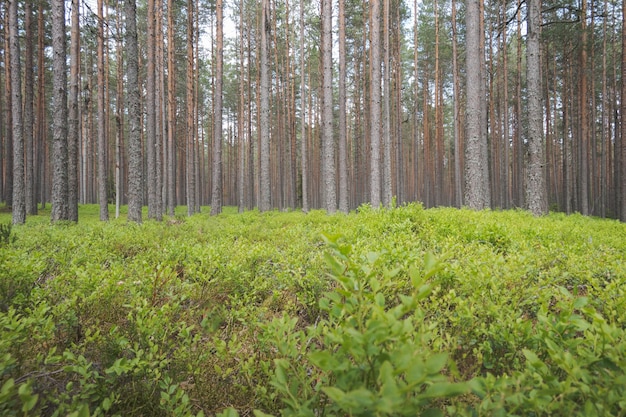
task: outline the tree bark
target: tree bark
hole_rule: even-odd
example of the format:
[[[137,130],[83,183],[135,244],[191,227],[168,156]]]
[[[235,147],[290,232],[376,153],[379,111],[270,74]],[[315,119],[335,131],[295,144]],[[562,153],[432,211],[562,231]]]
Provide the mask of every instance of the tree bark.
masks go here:
[[[25,45],[24,78],[24,108],[23,112],[24,132],[25,168],[25,195],[26,215],[37,214],[37,202],[35,194],[34,160],[35,162],[34,147],[34,68],[33,57],[34,51],[33,26],[33,15],[32,4],[29,0],[24,3],[25,15]]]
[[[339,210],[345,213],[349,212],[348,197],[347,140],[346,87],[346,28],[345,5],[345,0],[339,0],[339,31],[338,35],[339,45],[339,108],[339,145],[338,149],[339,157]]]
[[[619,189],[621,197],[621,201],[619,217],[622,222],[626,222],[626,129],[623,127],[626,126],[626,100],[624,99],[626,96],[626,73],[626,2],[622,2],[622,52],[621,75],[622,82],[621,91],[621,112],[620,112],[622,120],[621,141],[619,152],[620,177],[618,183],[621,184]]]
[[[11,58],[10,63],[11,94],[12,98],[11,102],[12,124],[13,148],[13,183],[12,206],[12,220],[13,224],[25,224],[26,216],[25,181],[24,146],[24,132],[22,106],[22,91],[19,34],[18,21],[18,4],[17,0],[10,0],[9,5],[9,37]]]
[[[53,168],[51,221],[55,222],[69,219],[68,194],[68,149],[67,126],[68,113],[67,106],[66,36],[65,25],[65,0],[52,0],[52,36],[53,58],[53,123],[52,160]]]
[[[138,74],[138,46],[136,20],[136,0],[125,0],[126,28],[126,45],[127,63],[126,67],[129,132],[128,136],[129,148],[128,199],[128,220],[138,223],[142,222],[142,204],[143,196],[142,185],[143,169],[141,139],[141,120],[140,97]]]
[[[543,117],[542,106],[540,44],[541,22],[541,0],[528,0],[528,28],[527,51],[527,81],[528,103],[528,148],[526,192],[526,202],[529,210],[535,215],[545,215],[548,211],[546,182],[545,175],[545,150],[543,144]]]
[[[98,153],[97,161],[98,165],[98,197],[100,209],[100,221],[108,221],[109,217],[108,212],[108,206],[107,185],[108,181],[107,168],[108,164],[106,159],[107,153],[107,137],[105,125],[107,114],[105,106],[105,77],[104,42],[104,27],[103,0],[98,0],[97,4],[98,22],[97,61],[98,105],[97,145]]]
[[[466,178],[465,201],[469,208],[478,210],[488,208],[490,204],[488,166],[484,160],[484,151],[487,140],[485,132],[481,127],[482,114],[483,108],[482,101],[487,100],[481,93],[481,84],[483,80],[483,70],[478,52],[481,50],[480,41],[480,0],[468,0],[466,14],[467,40],[467,56],[466,61],[467,71],[467,97],[466,112],[467,116],[466,135],[466,167],[465,172]]]
[[[211,215],[216,215],[222,212],[222,111],[223,67],[223,7],[222,0],[216,0],[216,7],[216,73],[214,99],[213,141],[213,160]]]
[[[333,124],[332,59],[332,0],[322,0],[322,49],[323,71],[322,87],[323,99],[322,124],[322,175],[324,198],[324,207],[329,214],[335,213],[337,207],[336,197],[335,162],[335,152],[333,132]]]
[[[259,210],[262,212],[271,210],[270,158],[270,150],[269,105],[270,81],[268,55],[270,23],[270,13],[269,0],[263,0],[262,3],[260,33],[261,32],[260,54],[261,58],[260,65],[260,151]]]
[[[381,114],[381,95],[380,42],[380,0],[371,0],[370,5],[371,14],[370,19],[371,53],[370,102],[370,147],[371,151],[370,158],[370,203],[376,209],[380,207],[381,203],[381,173],[380,160],[381,128],[380,124]]]
[[[70,58],[70,72],[68,106],[68,200],[69,220],[77,222],[78,220],[79,180],[78,176],[79,148],[80,132],[79,115],[79,91],[80,81],[79,64],[80,60],[79,13],[80,2],[77,0],[72,0],[71,7]]]

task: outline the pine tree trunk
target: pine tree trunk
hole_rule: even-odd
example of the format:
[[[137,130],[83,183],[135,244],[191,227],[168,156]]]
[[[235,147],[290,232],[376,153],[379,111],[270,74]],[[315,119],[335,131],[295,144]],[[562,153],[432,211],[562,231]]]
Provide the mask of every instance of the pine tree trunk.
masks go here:
[[[10,59],[11,101],[12,125],[13,147],[13,171],[12,218],[13,224],[25,224],[26,216],[25,179],[23,118],[22,107],[22,91],[19,35],[18,22],[18,5],[17,0],[9,0],[9,37],[11,60]]]
[[[79,0],[72,0],[72,8],[70,40],[70,72],[68,106],[68,200],[69,219],[73,221],[78,221],[79,180],[78,175],[79,147],[80,134],[79,130],[80,126],[79,121],[79,99],[80,77],[79,69],[80,55],[79,24]]]
[[[335,212],[337,207],[336,194],[335,165],[333,127],[333,111],[332,70],[332,0],[322,0],[322,49],[323,71],[322,87],[323,95],[322,126],[322,175],[324,198],[324,207],[330,215]]]
[[[37,214],[37,202],[35,197],[34,156],[34,69],[33,58],[34,50],[33,27],[33,16],[32,5],[30,1],[24,2],[25,14],[25,45],[24,78],[24,108],[23,112],[24,132],[25,168],[25,196],[26,214]]]
[[[381,203],[381,163],[380,159],[381,131],[380,121],[381,117],[381,101],[380,36],[380,0],[371,0],[370,5],[371,14],[370,19],[371,53],[370,100],[370,147],[371,151],[370,158],[370,203],[376,209],[380,207]]]
[[[222,127],[222,98],[223,76],[223,9],[222,0],[216,0],[216,32],[217,36],[216,55],[216,74],[214,100],[213,142],[212,188],[211,215],[216,215],[221,213],[222,207]]]
[[[466,19],[467,33],[466,37],[468,55],[466,59],[467,71],[467,105],[466,112],[467,116],[466,133],[466,165],[465,172],[466,178],[465,201],[469,208],[478,210],[488,208],[490,204],[488,173],[488,166],[484,163],[483,154],[487,139],[484,131],[481,127],[483,116],[483,102],[486,98],[481,94],[482,90],[481,85],[483,81],[483,71],[479,54],[473,53],[481,50],[480,41],[481,37],[480,30],[480,0],[469,0],[467,4]]]
[[[129,135],[128,133],[129,153],[128,158],[129,162],[128,183],[128,219],[133,222],[142,223],[142,205],[143,197],[142,184],[143,170],[141,136],[141,120],[140,97],[138,74],[138,46],[136,20],[136,0],[125,0],[126,28],[126,49],[127,63],[126,68]]]
[[[52,0],[52,36],[53,58],[53,128],[52,151],[52,160],[53,168],[51,221],[55,222],[69,219],[68,194],[68,154],[67,121],[68,117],[67,102],[66,42],[65,19],[65,7],[64,0]]]
[[[542,215],[547,214],[548,210],[545,171],[545,152],[543,144],[543,115],[541,99],[542,95],[541,82],[540,42],[541,20],[541,0],[528,0],[527,4],[528,8],[527,72],[528,112],[528,160],[526,190],[526,200],[529,210],[535,215]]]
[[[269,33],[271,26],[269,19],[270,15],[269,0],[263,0],[262,3],[260,33],[261,31],[260,56],[261,54],[260,66],[260,150],[259,209],[262,212],[271,210],[270,158],[270,110],[269,106],[270,80],[268,56],[269,44]]]

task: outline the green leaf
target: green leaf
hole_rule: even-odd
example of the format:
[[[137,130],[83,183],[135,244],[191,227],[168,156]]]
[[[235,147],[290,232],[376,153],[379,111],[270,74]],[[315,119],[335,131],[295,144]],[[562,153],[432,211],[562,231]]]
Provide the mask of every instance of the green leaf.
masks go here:
[[[443,352],[442,353],[438,353],[430,357],[426,360],[425,369],[427,374],[431,375],[439,373],[443,369],[447,362],[448,358],[447,353]]]
[[[331,400],[337,403],[341,403],[344,399],[346,395],[345,392],[338,388],[332,387],[323,387],[322,390]]]
[[[239,417],[239,412],[233,408],[232,407],[228,407],[228,408],[215,416],[216,417]],[[256,409],[253,414],[258,417],[264,417],[267,415],[263,414],[257,414]]]
[[[330,268],[333,276],[338,277],[343,275],[344,271],[345,270],[343,265],[337,261],[337,259],[329,253],[324,253],[324,257],[325,261]]]
[[[467,383],[456,383],[442,382],[440,383],[436,383],[428,387],[421,396],[425,398],[434,398],[451,397],[461,395],[466,393],[469,391],[469,387]]]
[[[0,395],[4,396],[8,394],[11,389],[15,386],[15,383],[13,378],[10,378],[5,382],[0,390]]]

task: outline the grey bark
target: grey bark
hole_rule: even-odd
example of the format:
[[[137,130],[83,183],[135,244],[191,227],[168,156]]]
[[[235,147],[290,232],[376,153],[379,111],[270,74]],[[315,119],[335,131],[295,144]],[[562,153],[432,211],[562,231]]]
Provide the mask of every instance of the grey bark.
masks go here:
[[[79,86],[80,82],[79,69],[80,52],[79,35],[79,0],[72,0],[71,21],[70,56],[70,72],[68,106],[68,205],[69,219],[72,221],[78,221],[78,193],[79,185],[78,176],[79,140],[80,136],[79,131]]]
[[[481,126],[483,106],[481,102],[487,99],[481,93],[481,84],[483,80],[481,62],[479,57],[480,47],[480,11],[479,0],[468,0],[466,14],[466,25],[467,29],[466,40],[467,56],[466,61],[467,71],[466,138],[466,150],[465,155],[466,159],[465,176],[465,202],[470,208],[479,210],[490,207],[490,197],[488,171],[488,165],[484,160],[483,150],[486,146],[487,137]]]
[[[306,132],[306,127],[305,123],[306,117],[306,99],[305,54],[305,41],[304,28],[305,24],[304,15],[304,8],[305,2],[300,0],[300,45],[301,49],[300,53],[301,73],[300,85],[301,109],[301,167],[302,203],[302,209],[305,213],[309,211],[309,201],[308,194],[309,190],[308,183],[308,164]]]
[[[10,67],[11,89],[12,101],[11,105],[12,121],[13,151],[13,184],[12,207],[12,220],[13,224],[25,224],[26,216],[25,182],[24,147],[21,80],[20,47],[19,42],[18,19],[18,4],[17,0],[11,0],[9,3],[9,38],[11,53]]]
[[[53,59],[53,96],[52,117],[53,121],[52,154],[52,199],[51,218],[52,222],[64,220],[69,220],[68,193],[68,156],[67,123],[68,116],[67,101],[66,37],[65,22],[65,0],[52,0],[52,37]]]
[[[34,71],[33,55],[34,53],[33,26],[33,16],[32,5],[30,1],[26,1],[24,5],[25,11],[25,54],[24,77],[24,108],[23,112],[25,157],[25,196],[26,214],[37,214],[37,200],[35,195],[34,144]]]
[[[146,143],[147,173],[146,177],[148,193],[148,218],[159,220],[163,217],[160,208],[161,198],[157,188],[158,181],[157,164],[157,147],[158,149],[156,114],[157,108],[156,83],[156,73],[155,69],[156,61],[156,31],[155,27],[156,23],[155,19],[156,13],[154,0],[148,0],[147,24],[146,89]]]
[[[329,214],[335,213],[337,209],[336,193],[335,150],[333,132],[333,101],[332,78],[332,0],[323,0],[322,3],[322,44],[323,77],[322,84],[323,98],[322,121],[322,177],[324,197],[324,207]]]
[[[383,5],[384,11],[383,15],[384,25],[384,37],[383,44],[384,56],[383,97],[383,132],[382,136],[383,154],[383,174],[382,197],[382,202],[385,207],[390,207],[392,199],[393,189],[392,181],[391,140],[391,112],[390,108],[391,102],[391,90],[390,85],[391,81],[390,54],[390,0],[384,0]]]
[[[260,56],[261,54],[260,71],[260,84],[261,89],[260,94],[260,148],[259,209],[261,212],[270,210],[271,205],[270,163],[270,140],[269,117],[269,98],[270,82],[269,75],[268,48],[270,25],[269,19],[270,13],[270,9],[269,0],[262,0],[261,26],[260,29],[261,33]]]
[[[128,220],[139,223],[142,221],[142,182],[143,170],[141,140],[141,121],[140,96],[138,80],[138,47],[136,17],[136,0],[125,0],[126,28],[126,41],[127,63],[126,67],[129,134],[128,135],[129,150],[128,189]]]
[[[381,102],[380,35],[380,0],[373,0],[370,2],[371,14],[370,30],[371,34],[371,69],[370,92],[370,146],[371,150],[370,157],[370,203],[375,208],[379,208],[381,201],[381,179],[380,156],[381,134],[380,117],[381,119]]]
[[[107,112],[105,106],[105,87],[104,36],[104,25],[103,0],[98,0],[97,4],[98,10],[98,31],[97,54],[97,69],[98,91],[97,101],[98,105],[97,132],[97,145],[98,153],[97,159],[98,181],[98,196],[100,211],[100,221],[109,221],[108,208],[107,185],[108,181],[107,169],[108,165],[107,160],[107,136],[105,120],[107,116]]]
[[[543,144],[543,121],[541,83],[540,42],[541,18],[541,0],[528,0],[528,28],[527,51],[527,80],[528,102],[528,150],[526,190],[526,202],[529,210],[535,215],[543,215],[548,213],[547,200],[547,194],[545,174],[545,152]]]
[[[213,144],[212,187],[211,215],[216,215],[222,212],[222,132],[223,70],[223,7],[222,0],[217,0],[216,3],[216,64],[216,71],[214,105]]]
[[[339,40],[339,138],[338,154],[339,160],[339,210],[345,213],[349,211],[348,195],[347,140],[346,88],[346,35],[345,0],[339,0],[339,32],[338,34]]]

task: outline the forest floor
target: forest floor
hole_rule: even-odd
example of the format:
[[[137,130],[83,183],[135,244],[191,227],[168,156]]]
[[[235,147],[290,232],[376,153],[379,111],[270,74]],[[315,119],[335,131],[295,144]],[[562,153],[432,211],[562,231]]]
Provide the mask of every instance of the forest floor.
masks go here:
[[[47,209],[0,237],[0,415],[89,416],[283,415],[287,416],[514,415],[626,415],[626,224],[576,215],[552,214],[538,219],[524,211],[473,211],[448,208],[426,209],[416,204],[376,211],[365,205],[354,213],[329,216],[322,212],[238,212],[229,206],[220,216],[210,217],[208,208],[189,218],[182,206],[175,217],[136,225],[123,218],[99,223],[97,206],[80,206],[80,223],[51,225]],[[11,223],[10,213],[0,209],[0,225]]]

